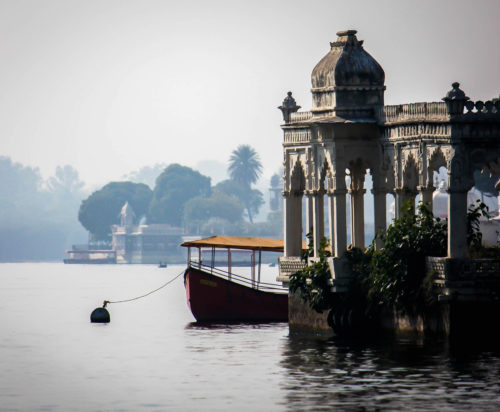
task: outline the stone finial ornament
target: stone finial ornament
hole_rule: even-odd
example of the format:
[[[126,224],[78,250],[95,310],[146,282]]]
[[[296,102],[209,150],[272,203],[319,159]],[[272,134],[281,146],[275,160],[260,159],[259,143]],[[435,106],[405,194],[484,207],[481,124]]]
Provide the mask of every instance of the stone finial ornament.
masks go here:
[[[290,90],[287,94],[287,95],[283,101],[282,106],[277,107],[282,111],[282,112],[285,123],[289,123],[291,113],[295,113],[302,107],[297,105],[295,100],[292,96],[292,92]]]
[[[356,30],[338,31],[336,41],[330,43],[330,50],[315,66],[311,75],[313,102],[312,112],[318,115],[335,116],[351,119],[374,119],[374,109],[384,105],[385,74],[381,66],[363,47],[363,41],[356,38]]]
[[[450,115],[459,115],[463,114],[465,103],[470,99],[465,94],[459,87],[461,85],[457,82],[453,82],[451,90],[447,92],[446,96],[442,99],[446,104]]]

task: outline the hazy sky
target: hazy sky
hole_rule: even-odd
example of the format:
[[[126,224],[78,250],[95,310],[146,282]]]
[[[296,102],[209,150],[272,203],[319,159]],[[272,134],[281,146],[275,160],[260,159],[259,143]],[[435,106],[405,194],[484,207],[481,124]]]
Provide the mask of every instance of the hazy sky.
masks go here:
[[[500,95],[500,0],[338,1],[291,0],[213,1],[141,1],[0,0],[0,154],[27,165],[39,167],[44,177],[51,175],[57,165],[71,164],[79,170],[82,180],[91,185],[104,184],[142,166],[176,162],[193,167],[204,159],[226,163],[232,150],[243,143],[252,145],[260,155],[267,178],[280,168],[282,160],[281,114],[277,108],[290,89],[305,111],[311,108],[310,75],[313,67],[329,51],[329,42],[336,40],[336,31],[355,28],[366,49],[384,68],[386,75],[386,104],[439,100],[450,89],[451,82],[459,81],[470,98],[484,100]]]

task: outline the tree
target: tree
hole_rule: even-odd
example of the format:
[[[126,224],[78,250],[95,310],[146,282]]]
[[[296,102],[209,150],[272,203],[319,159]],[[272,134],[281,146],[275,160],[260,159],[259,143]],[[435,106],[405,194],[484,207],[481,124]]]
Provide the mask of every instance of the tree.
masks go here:
[[[150,188],[154,188],[156,179],[163,171],[167,166],[166,164],[162,163],[158,163],[153,166],[145,166],[122,177],[124,180],[131,181],[137,183],[142,183],[147,184]]]
[[[244,186],[232,179],[228,179],[218,183],[213,189],[219,191],[229,196],[238,199],[245,207],[250,222],[253,223],[252,216],[258,213],[260,207],[264,202],[262,192],[256,189],[252,189]]]
[[[252,190],[251,185],[257,181],[262,172],[262,165],[258,155],[254,149],[248,145],[240,145],[232,153],[230,157],[228,171],[232,180],[241,186],[241,191],[240,199],[246,208],[249,221],[253,224],[253,215],[257,213],[259,208],[263,203],[261,191],[256,190]]]
[[[0,209],[0,223],[3,222],[11,223],[16,220],[21,221],[30,221],[34,218],[44,215],[45,203],[41,191],[42,181],[39,170],[13,162],[9,157],[0,156],[0,201],[2,206]]]
[[[262,172],[262,165],[258,155],[254,149],[248,145],[239,145],[232,153],[230,157],[228,171],[231,178],[242,185],[246,188],[250,188],[252,184],[256,183]]]
[[[96,240],[105,240],[109,237],[112,224],[119,224],[119,212],[127,200],[134,210],[137,221],[146,214],[153,195],[151,189],[146,185],[141,183],[123,182],[111,182],[99,190],[93,193],[86,199],[81,204],[78,216],[80,223],[94,236]]]
[[[231,197],[220,191],[214,190],[209,198],[200,197],[195,197],[186,202],[184,209],[184,219],[187,225],[193,227],[199,227],[211,220],[218,220],[222,222],[234,223],[242,220],[242,216],[244,208],[240,201],[233,197]]]
[[[0,261],[10,261],[60,259],[64,256],[64,250],[69,248],[72,243],[86,241],[86,234],[76,218],[82,193],[75,185],[63,184],[68,179],[62,178],[65,174],[62,167],[57,176],[44,183],[37,169],[14,162],[9,157],[0,157],[0,202],[2,206],[0,210]],[[58,185],[54,185],[56,181],[66,188],[70,187],[73,192],[68,196],[68,191],[63,192]]]
[[[55,176],[48,178],[47,186],[50,192],[59,194],[64,195],[68,195],[79,192],[83,187],[84,183],[79,180],[79,176],[78,171],[68,164],[64,166],[57,166]]]
[[[148,215],[151,223],[167,223],[176,226],[182,226],[184,206],[187,201],[197,196],[206,197],[210,195],[211,189],[210,178],[201,174],[193,169],[177,164],[171,164],[157,178],[152,200],[149,209]]]

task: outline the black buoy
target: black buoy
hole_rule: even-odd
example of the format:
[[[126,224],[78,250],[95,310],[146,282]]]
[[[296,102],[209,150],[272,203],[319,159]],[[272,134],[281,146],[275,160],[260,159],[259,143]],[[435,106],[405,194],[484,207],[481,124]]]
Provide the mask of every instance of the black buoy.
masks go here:
[[[103,306],[95,309],[91,314],[90,319],[91,323],[109,323],[110,321],[110,315],[107,309],[106,310],[106,306],[109,302],[108,301],[104,301]]]

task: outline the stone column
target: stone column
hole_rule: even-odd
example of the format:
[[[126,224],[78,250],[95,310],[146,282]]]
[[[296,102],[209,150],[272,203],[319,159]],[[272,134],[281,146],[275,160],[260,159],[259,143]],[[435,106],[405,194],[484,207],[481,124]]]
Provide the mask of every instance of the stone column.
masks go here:
[[[394,191],[395,206],[394,211],[394,218],[398,220],[401,216],[401,209],[402,205],[404,202],[404,198],[403,189],[397,188]]]
[[[314,253],[314,257],[318,257],[319,246],[322,238],[324,237],[324,206],[323,193],[320,191],[318,191],[313,193],[312,197],[313,201],[313,231]]]
[[[374,200],[374,223],[375,235],[385,232],[387,223],[386,220],[386,193],[384,190],[376,189],[372,189]],[[375,249],[380,250],[384,247],[384,243],[382,239],[376,237],[375,244]]]
[[[364,248],[364,195],[366,191],[365,189],[357,189],[355,190],[350,190],[351,198],[351,227],[352,237],[351,242],[354,247]]]
[[[404,205],[409,202],[413,205],[415,204],[416,192],[407,188],[395,189],[395,218],[398,219],[401,217],[401,210]]]
[[[305,196],[305,231],[304,235],[306,235],[310,232],[312,232],[314,224],[314,214],[313,195],[310,193],[306,193]]]
[[[347,247],[347,236],[346,213],[346,194],[347,192],[345,188],[341,189],[334,189],[334,224],[335,230],[334,235],[335,257],[342,257]]]
[[[284,202],[284,256],[301,256],[302,238],[302,203],[301,205],[302,196],[287,192],[283,192]]]
[[[425,186],[420,186],[418,189],[420,193],[422,203],[432,212],[433,203],[433,198],[432,196],[435,189],[435,187],[433,186],[423,187]]]
[[[351,242],[354,247],[364,248],[364,195],[366,191],[364,189],[365,169],[358,165],[351,168],[351,181],[349,194],[351,194],[351,235],[352,237]]]
[[[335,225],[335,198],[333,192],[329,191],[328,194],[328,218],[329,230],[330,246],[332,253],[333,256],[334,254],[334,247]]]
[[[458,190],[448,190],[449,195],[448,208],[448,258],[465,258],[467,255],[467,190]]]

